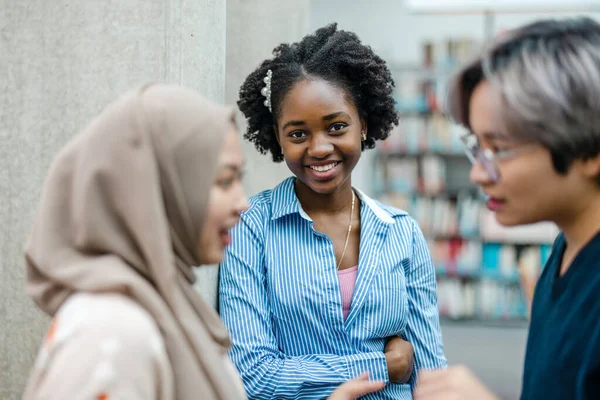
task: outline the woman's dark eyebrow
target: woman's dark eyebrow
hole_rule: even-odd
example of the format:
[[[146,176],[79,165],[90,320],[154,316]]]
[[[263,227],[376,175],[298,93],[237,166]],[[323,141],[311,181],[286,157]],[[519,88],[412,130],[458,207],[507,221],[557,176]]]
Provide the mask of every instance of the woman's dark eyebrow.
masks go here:
[[[283,125],[282,130],[284,130],[289,126],[301,126],[305,125],[305,122],[303,121],[296,121],[292,120],[287,122]]]
[[[342,111],[339,112],[337,112],[329,114],[323,117],[324,122],[325,121],[328,121],[336,118],[340,116],[343,116],[349,118],[351,117],[346,113]]]

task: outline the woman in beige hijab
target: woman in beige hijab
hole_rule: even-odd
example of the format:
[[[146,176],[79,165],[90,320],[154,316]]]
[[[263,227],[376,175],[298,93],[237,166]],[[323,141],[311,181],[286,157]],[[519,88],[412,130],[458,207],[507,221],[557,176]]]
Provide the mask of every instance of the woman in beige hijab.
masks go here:
[[[149,85],[126,94],[105,109],[82,134],[75,137],[57,156],[46,179],[32,234],[26,247],[28,293],[42,310],[54,318],[41,347],[23,399],[158,400],[210,399],[231,400],[246,398],[242,384],[227,356],[229,341],[227,332],[216,313],[193,289],[194,279],[193,266],[219,263],[230,240],[228,232],[248,205],[241,183],[243,156],[234,121],[233,110],[210,103],[193,91],[167,85]],[[341,386],[329,399],[346,400],[380,389],[384,385],[362,376]]]

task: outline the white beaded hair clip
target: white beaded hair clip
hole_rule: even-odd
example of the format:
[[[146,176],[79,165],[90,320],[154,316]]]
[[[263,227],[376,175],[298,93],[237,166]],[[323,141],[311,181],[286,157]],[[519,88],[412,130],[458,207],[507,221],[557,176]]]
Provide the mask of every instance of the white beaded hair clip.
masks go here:
[[[272,71],[273,70],[269,69],[266,76],[265,76],[263,80],[266,86],[261,89],[261,94],[266,98],[263,104],[268,108],[270,112],[272,112],[271,103],[271,87]]]

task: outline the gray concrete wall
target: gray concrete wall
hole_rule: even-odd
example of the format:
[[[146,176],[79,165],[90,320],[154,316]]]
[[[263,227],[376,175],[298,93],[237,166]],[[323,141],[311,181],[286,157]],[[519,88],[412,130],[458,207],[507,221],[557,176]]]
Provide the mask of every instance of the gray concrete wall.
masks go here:
[[[181,84],[197,89],[213,100],[224,101],[225,76],[226,0],[152,0],[143,2],[130,0],[87,0],[83,2],[64,0],[0,0],[0,400],[19,398],[48,321],[33,305],[24,293],[24,267],[22,251],[48,166],[57,150],[84,127],[105,105],[127,90],[149,80],[157,80]]]

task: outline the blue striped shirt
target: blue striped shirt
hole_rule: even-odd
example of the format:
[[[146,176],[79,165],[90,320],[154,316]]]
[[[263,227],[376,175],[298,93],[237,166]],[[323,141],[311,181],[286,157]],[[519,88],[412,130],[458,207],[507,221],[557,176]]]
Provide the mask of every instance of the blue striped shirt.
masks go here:
[[[232,233],[233,242],[228,248],[221,267],[219,295],[221,316],[230,331],[233,345],[230,354],[243,379],[248,396],[252,399],[321,399],[328,396],[338,385],[368,370],[372,379],[388,382],[385,389],[364,399],[411,399],[416,376],[414,372],[409,385],[389,383],[386,360],[383,351],[387,338],[398,334],[413,344],[415,351],[415,370],[446,367],[438,316],[435,271],[424,238],[416,222],[403,211],[381,204],[357,191],[361,204],[361,228],[358,275],[348,318],[344,321],[336,261],[332,243],[328,237],[314,230],[312,220],[302,209],[294,191],[294,178],[288,178],[272,190],[265,191],[251,198],[249,207]]]

